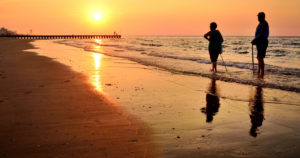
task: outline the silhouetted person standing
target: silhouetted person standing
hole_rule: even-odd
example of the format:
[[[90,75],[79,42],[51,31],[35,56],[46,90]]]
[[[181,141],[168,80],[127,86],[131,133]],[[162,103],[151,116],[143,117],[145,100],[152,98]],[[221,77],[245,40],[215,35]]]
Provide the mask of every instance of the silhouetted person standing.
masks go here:
[[[258,136],[257,135],[257,128],[261,126],[264,119],[264,114],[263,97],[263,90],[261,86],[257,86],[259,87],[256,87],[256,92],[254,98],[254,100],[252,104],[250,102],[249,110],[250,108],[250,112],[251,126],[249,134],[254,137]]]
[[[265,19],[265,14],[264,12],[260,12],[258,15],[258,18],[259,24],[256,29],[255,37],[252,41],[251,43],[254,45],[256,45],[257,49],[258,69],[258,74],[263,76],[264,74],[264,68],[265,64],[264,63],[264,59],[266,55],[266,51],[268,46],[269,28],[269,26],[266,20]]]
[[[220,106],[219,97],[217,92],[216,81],[217,80],[213,79],[211,80],[211,84],[206,95],[206,107],[201,109],[202,112],[206,114],[206,122],[211,122],[213,121],[213,117],[218,111]]]
[[[210,58],[212,63],[212,67],[211,71],[216,72],[217,72],[217,60],[220,53],[221,55],[222,51],[222,46],[223,38],[221,34],[217,29],[216,31],[217,25],[215,22],[212,22],[210,25],[210,30],[212,31],[207,32],[203,37],[209,41],[209,50]]]

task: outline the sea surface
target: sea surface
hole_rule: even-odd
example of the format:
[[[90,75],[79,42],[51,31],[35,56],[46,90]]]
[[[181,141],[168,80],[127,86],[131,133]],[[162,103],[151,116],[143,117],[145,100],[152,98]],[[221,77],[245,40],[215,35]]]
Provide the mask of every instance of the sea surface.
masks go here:
[[[263,79],[257,77],[257,74],[253,73],[252,66],[252,48],[251,41],[254,37],[224,37],[223,52],[218,61],[218,73],[210,73],[211,65],[208,52],[208,41],[200,36],[139,36],[130,36],[119,39],[75,39],[59,40],[54,42],[57,43],[84,49],[84,50],[127,59],[146,65],[150,65],[170,72],[213,78],[224,81],[264,87],[296,92],[300,93],[300,37],[270,37],[265,62],[265,75]],[[255,68],[257,68],[256,51],[255,45],[253,49]]]

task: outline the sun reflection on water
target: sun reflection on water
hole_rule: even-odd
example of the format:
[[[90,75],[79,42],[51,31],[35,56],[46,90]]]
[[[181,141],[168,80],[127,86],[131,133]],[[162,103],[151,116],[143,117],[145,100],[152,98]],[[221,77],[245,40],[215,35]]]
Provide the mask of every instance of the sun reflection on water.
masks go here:
[[[101,54],[102,50],[101,46],[102,42],[102,39],[95,39],[95,42],[99,45],[94,45],[93,50],[97,52],[100,52]]]
[[[102,54],[94,53],[93,55],[94,59],[94,63],[95,71],[93,76],[92,77],[92,83],[97,91],[102,92],[103,92],[101,81],[101,77],[100,73],[101,69],[101,64]]]
[[[103,93],[103,91],[101,81],[101,77],[100,73],[101,69],[101,62],[103,54],[100,54],[102,50],[100,44],[102,43],[102,40],[100,39],[95,39],[95,42],[100,45],[94,45],[93,48],[94,46],[93,50],[96,52],[100,52],[98,53],[93,53],[94,63],[94,72],[91,78],[92,85],[93,85],[95,89],[101,93]]]

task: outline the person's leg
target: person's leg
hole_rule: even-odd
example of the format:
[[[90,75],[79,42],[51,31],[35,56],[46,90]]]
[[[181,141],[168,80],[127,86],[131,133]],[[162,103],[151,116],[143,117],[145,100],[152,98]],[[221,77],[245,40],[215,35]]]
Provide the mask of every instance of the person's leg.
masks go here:
[[[257,48],[258,56],[257,54],[258,64],[258,74],[262,76],[264,75],[264,69],[265,65],[264,63],[264,59],[266,55],[266,51],[268,46],[268,41],[269,40],[265,39],[263,40],[259,43],[257,44]]]
[[[264,58],[257,57],[258,61],[258,74],[263,76],[264,74],[264,66],[265,68],[264,62]]]
[[[266,51],[268,46],[268,41],[266,38],[263,43],[262,50],[262,54],[260,58],[261,68],[261,75],[263,78],[264,74],[264,68],[265,66],[264,59],[266,55]]]
[[[261,76],[264,76],[264,69],[265,65],[264,62],[264,58],[261,58],[260,60],[261,66],[260,64],[261,72]]]
[[[257,72],[259,75],[261,68],[261,61],[259,57],[257,57],[258,64],[258,68]]]
[[[217,72],[217,64],[219,53],[216,53],[215,66],[215,72]]]
[[[217,63],[215,62],[213,62],[213,71],[216,72],[217,72]]]
[[[210,71],[213,72],[214,70],[214,58],[212,50],[209,50],[210,59],[211,61],[212,67]]]
[[[256,48],[257,46],[257,56],[258,66],[257,73],[260,74],[261,70],[261,65],[262,51],[263,53],[262,48],[262,43],[260,42],[261,43],[257,43]]]
[[[214,62],[210,62],[212,63],[212,67],[210,71],[212,71],[213,73],[214,69]]]

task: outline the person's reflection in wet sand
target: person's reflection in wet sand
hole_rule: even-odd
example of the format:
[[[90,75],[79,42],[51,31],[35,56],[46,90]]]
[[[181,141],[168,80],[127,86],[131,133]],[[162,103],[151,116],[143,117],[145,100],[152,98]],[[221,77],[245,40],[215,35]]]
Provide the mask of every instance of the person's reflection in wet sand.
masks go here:
[[[211,84],[206,95],[206,107],[202,108],[201,111],[206,114],[206,122],[208,122],[208,123],[213,121],[213,116],[218,112],[220,105],[218,94],[216,83],[216,81],[217,80],[213,79],[211,80]]]
[[[264,119],[264,115],[263,98],[263,90],[261,86],[257,86],[259,87],[256,87],[256,92],[254,98],[254,99],[251,103],[250,101],[249,108],[250,112],[251,126],[249,133],[251,136],[256,137],[258,134],[258,127],[262,126],[262,123]]]

